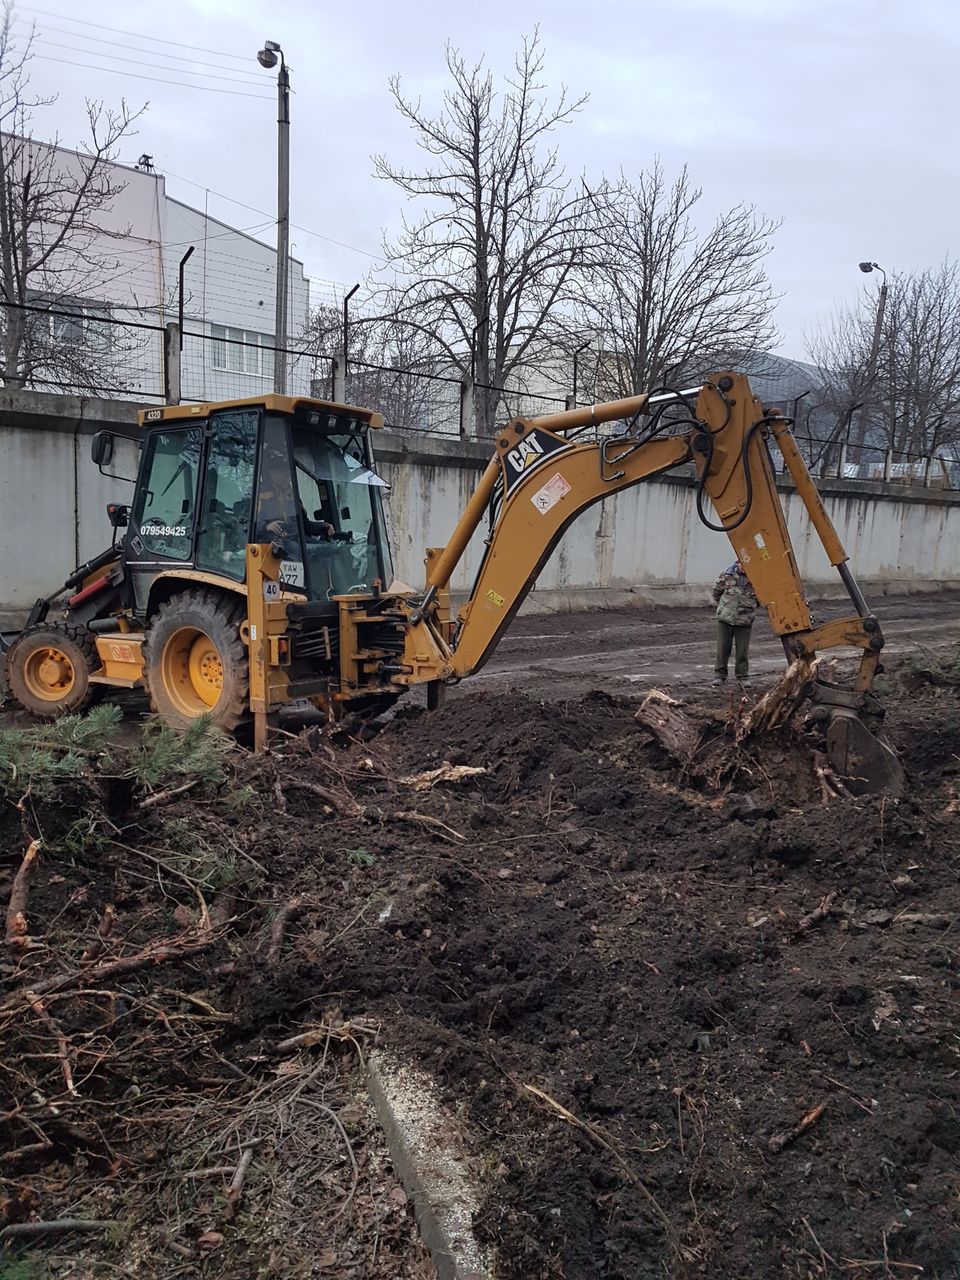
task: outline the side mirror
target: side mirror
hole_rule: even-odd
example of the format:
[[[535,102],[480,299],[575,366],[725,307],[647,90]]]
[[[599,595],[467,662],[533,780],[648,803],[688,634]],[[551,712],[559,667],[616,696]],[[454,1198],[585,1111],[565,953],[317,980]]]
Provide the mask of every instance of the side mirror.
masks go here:
[[[108,431],[99,431],[93,436],[91,444],[91,453],[92,461],[101,469],[112,462],[114,453],[114,436]]]
[[[126,504],[108,503],[106,508],[109,521],[111,525],[115,529],[127,527],[129,519],[129,508]]]

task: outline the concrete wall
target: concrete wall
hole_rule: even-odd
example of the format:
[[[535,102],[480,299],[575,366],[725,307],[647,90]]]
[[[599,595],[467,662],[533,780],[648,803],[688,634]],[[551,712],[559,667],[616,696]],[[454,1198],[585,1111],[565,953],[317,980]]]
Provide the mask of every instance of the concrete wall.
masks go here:
[[[692,467],[689,473],[661,477],[618,494],[586,511],[575,521],[540,576],[524,607],[527,612],[648,603],[679,604],[699,602],[734,555],[727,537],[706,529],[697,518]],[[867,593],[918,592],[960,586],[960,494],[859,481],[829,480],[819,482],[825,505],[848,552],[854,571]],[[391,482],[388,517],[398,577],[417,587],[423,580],[422,547],[445,543],[489,456],[481,446],[461,441],[419,441],[384,435],[377,440],[381,474]],[[787,481],[779,488],[800,570],[812,596],[839,593],[843,590],[791,485]],[[472,541],[453,583],[456,592],[469,591],[482,551],[482,530]]]
[[[108,500],[129,501],[131,484],[102,477],[89,458],[90,436],[102,426],[131,426],[135,421],[134,405],[0,390],[0,564],[0,625],[16,625],[39,594],[49,593],[83,560],[104,549],[111,535],[104,508]],[[692,477],[678,473],[623,492],[585,512],[567,533],[527,601],[528,612],[653,602],[671,604],[698,602],[733,555],[727,538],[703,528],[696,516]],[[866,593],[927,591],[960,586],[960,494],[837,479],[821,483],[824,500]],[[379,470],[393,486],[386,502],[397,576],[415,588],[423,584],[423,549],[446,542],[488,459],[487,449],[476,442],[433,439],[383,432],[376,437]],[[837,588],[838,582],[795,495],[785,486],[781,492],[801,571],[812,596]],[[469,591],[482,549],[482,534],[475,537],[452,584],[459,594]],[[132,444],[119,447],[112,469],[120,475],[134,475],[137,449]]]

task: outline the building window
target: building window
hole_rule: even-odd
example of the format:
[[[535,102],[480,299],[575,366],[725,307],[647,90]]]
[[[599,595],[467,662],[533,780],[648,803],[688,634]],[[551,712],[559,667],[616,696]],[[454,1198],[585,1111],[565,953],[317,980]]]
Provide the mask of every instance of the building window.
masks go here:
[[[212,362],[214,368],[261,377],[272,376],[272,341],[269,335],[213,324],[211,328],[212,346]]]
[[[31,306],[40,306],[51,309],[49,314],[34,312],[30,313],[33,318],[30,322],[37,337],[49,339],[54,346],[81,348],[102,346],[106,344],[110,329],[111,313],[109,306],[99,302],[86,302],[79,299],[33,295],[30,299]]]

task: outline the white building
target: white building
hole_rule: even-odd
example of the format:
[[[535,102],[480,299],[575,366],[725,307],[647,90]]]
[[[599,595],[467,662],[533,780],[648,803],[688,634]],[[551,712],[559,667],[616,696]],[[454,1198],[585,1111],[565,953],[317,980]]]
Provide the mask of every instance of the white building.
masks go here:
[[[272,389],[276,275],[275,247],[167,195],[164,177],[155,171],[111,163],[110,185],[123,188],[95,215],[96,231],[85,233],[83,261],[53,261],[47,286],[36,291],[30,302],[66,313],[32,321],[49,327],[49,343],[85,346],[83,364],[101,368],[102,376],[87,386],[70,387],[62,370],[46,382],[38,376],[33,385],[54,390],[89,390],[152,403],[163,398],[163,326],[178,319],[180,262],[191,246],[194,250],[184,267],[184,344],[181,364],[183,400],[211,400],[256,395]],[[309,286],[300,261],[289,258],[287,348],[300,348],[310,318]],[[49,172],[79,175],[83,158],[78,152],[31,141],[30,147],[54,156]],[[309,393],[312,361],[289,357],[286,388],[292,393]]]

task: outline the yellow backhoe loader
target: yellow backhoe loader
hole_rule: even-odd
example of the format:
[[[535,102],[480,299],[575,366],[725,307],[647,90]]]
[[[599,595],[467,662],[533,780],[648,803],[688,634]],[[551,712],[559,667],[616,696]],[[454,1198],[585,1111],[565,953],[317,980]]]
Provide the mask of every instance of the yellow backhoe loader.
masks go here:
[[[58,592],[37,602],[23,631],[4,640],[6,683],[19,706],[42,718],[81,709],[103,688],[145,686],[157,713],[181,727],[204,715],[229,731],[252,718],[256,746],[265,746],[269,721],[283,705],[308,698],[329,711],[385,707],[414,685],[427,684],[428,705],[437,706],[446,687],[483,667],[566,528],[588,506],[651,477],[692,462],[697,474],[697,512],[708,527],[727,534],[790,661],[840,647],[860,651],[859,672],[849,690],[811,679],[805,691],[827,722],[827,743],[834,769],[866,790],[892,785],[900,775],[896,757],[867,727],[883,714],[872,692],[884,638],[849,569],[843,548],[783,416],[763,408],[742,374],[718,373],[694,391],[641,396],[507,424],[495,435],[493,456],[446,547],[426,551],[426,587],[417,593],[394,583],[370,436],[383,420],[370,410],[283,396],[149,409],[140,413],[141,460],[131,505],[107,507],[115,533],[112,547],[74,572]],[[818,536],[848,591],[855,615],[814,626],[779,501],[768,445],[777,444]],[[485,550],[473,590],[454,618],[449,581],[472,536],[486,519]],[[100,432],[93,438],[93,459],[103,471],[113,459],[114,433]],[[577,434],[618,420],[627,424],[620,434],[584,441]]]

